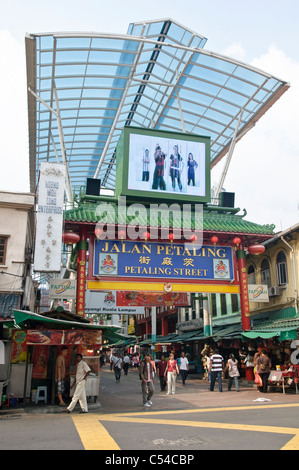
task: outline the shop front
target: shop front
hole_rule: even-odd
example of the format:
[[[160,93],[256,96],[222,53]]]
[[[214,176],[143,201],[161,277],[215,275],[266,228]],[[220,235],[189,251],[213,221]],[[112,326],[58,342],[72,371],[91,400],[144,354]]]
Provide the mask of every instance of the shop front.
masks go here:
[[[10,371],[6,394],[8,398],[27,402],[38,403],[57,404],[56,382],[57,374],[56,367],[57,359],[61,354],[63,348],[67,350],[64,354],[65,361],[65,386],[64,395],[67,400],[71,395],[71,385],[75,375],[75,354],[80,353],[91,369],[86,385],[86,395],[96,401],[99,392],[100,378],[100,350],[104,342],[119,340],[120,336],[115,332],[117,328],[94,325],[86,321],[71,321],[48,317],[25,311],[14,311],[15,325],[11,332],[11,342]]]

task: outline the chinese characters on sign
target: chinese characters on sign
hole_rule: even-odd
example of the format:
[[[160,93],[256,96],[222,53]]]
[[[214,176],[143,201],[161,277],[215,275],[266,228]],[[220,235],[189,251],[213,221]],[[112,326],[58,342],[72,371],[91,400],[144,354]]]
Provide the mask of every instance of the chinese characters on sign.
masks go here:
[[[200,247],[187,247],[183,244],[174,244],[147,242],[135,242],[131,241],[121,242],[117,241],[95,240],[94,259],[94,275],[102,277],[107,276],[130,277],[140,277],[156,279],[160,278],[185,279],[218,280],[230,281],[234,279],[233,258],[232,246],[218,246],[204,245]]]
[[[63,208],[65,184],[65,165],[48,163],[41,163],[37,215],[35,252],[34,263],[34,270],[44,272],[59,272],[61,267],[62,226],[63,218]]]
[[[78,285],[77,294],[77,314],[82,316],[84,315],[85,299],[85,273],[86,265],[85,261],[81,260],[78,265],[77,276],[77,287]]]
[[[245,316],[249,316],[250,315],[249,300],[248,288],[247,283],[247,279],[246,268],[242,268],[241,271],[241,280],[240,278],[241,291],[243,291],[244,307],[244,312]]]

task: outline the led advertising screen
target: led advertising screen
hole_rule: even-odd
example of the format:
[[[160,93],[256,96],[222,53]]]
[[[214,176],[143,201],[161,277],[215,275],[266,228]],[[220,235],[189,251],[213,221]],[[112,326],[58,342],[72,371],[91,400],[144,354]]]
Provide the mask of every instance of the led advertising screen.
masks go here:
[[[123,181],[122,194],[162,199],[206,202],[210,201],[210,138],[193,135],[160,131],[152,131],[134,128],[125,128],[121,156],[118,152],[118,158],[123,158],[122,170],[120,176]]]

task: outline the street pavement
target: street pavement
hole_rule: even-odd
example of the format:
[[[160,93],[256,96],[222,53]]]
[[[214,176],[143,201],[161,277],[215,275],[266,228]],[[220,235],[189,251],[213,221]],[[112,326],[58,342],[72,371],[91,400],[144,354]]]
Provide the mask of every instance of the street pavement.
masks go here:
[[[148,411],[153,410],[157,411],[214,407],[252,405],[259,403],[284,404],[299,403],[299,397],[293,388],[286,388],[286,394],[282,393],[281,388],[271,388],[267,394],[260,393],[254,384],[244,379],[240,381],[240,392],[236,392],[233,384],[232,389],[229,393],[227,387],[228,379],[223,380],[223,393],[219,392],[217,380],[213,393],[209,389],[209,382],[200,378],[198,374],[190,373],[184,387],[179,375],[177,378],[175,395],[167,395],[166,391],[160,392],[159,378],[155,377],[155,393],[152,399],[154,405]],[[122,373],[120,383],[116,382],[114,372],[110,370],[109,366],[103,366],[101,374],[99,395],[96,404],[93,398],[88,400],[89,413],[115,413],[140,411],[143,407],[141,389],[141,384],[138,371],[130,368],[127,376]],[[56,405],[52,406],[42,402],[38,404],[28,403],[24,405],[21,401],[15,408],[9,408],[3,405],[0,409],[0,417],[9,413],[63,413],[63,407]],[[78,403],[75,411],[80,409]]]
[[[198,452],[202,450],[258,450],[299,449],[299,427],[297,428],[299,409],[299,397],[291,387],[284,395],[279,389],[266,394],[259,393],[254,384],[242,380],[239,392],[227,390],[227,380],[224,380],[223,392],[219,392],[217,381],[214,392],[209,391],[209,383],[195,374],[190,374],[184,387],[179,375],[176,385],[176,395],[170,395],[160,391],[159,381],[156,380],[152,407],[144,408],[142,401],[141,384],[138,371],[130,368],[127,376],[122,374],[120,382],[116,382],[114,374],[106,365],[102,370],[98,400],[95,404],[93,398],[88,400],[89,414],[80,414],[79,403],[71,414],[64,413],[62,407],[42,404],[18,404],[14,409],[3,406],[0,412],[0,449],[51,450],[98,450],[105,451],[103,459],[113,459],[102,463],[115,464],[115,451],[132,451],[128,458],[144,455],[139,452],[150,451],[150,455],[139,461],[138,467],[143,463],[160,464],[159,455],[164,452],[182,453],[182,459],[188,454],[199,462]],[[180,463],[189,464],[185,461]]]

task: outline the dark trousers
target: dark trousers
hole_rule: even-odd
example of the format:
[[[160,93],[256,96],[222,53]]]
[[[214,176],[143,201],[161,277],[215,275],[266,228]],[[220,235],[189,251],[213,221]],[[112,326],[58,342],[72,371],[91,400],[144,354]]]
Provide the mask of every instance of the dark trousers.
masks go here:
[[[184,386],[185,384],[185,382],[187,378],[188,372],[187,370],[180,370],[180,374],[182,378],[182,382]]]
[[[166,381],[166,377],[163,375],[164,376],[159,376],[160,382],[160,387],[161,391],[164,391],[166,387],[167,383]]]
[[[118,367],[114,367],[114,369],[116,381],[119,381],[121,377],[121,369]]]
[[[261,389],[263,393],[267,393],[268,385],[268,380],[270,373],[271,372],[265,372],[263,373],[259,373],[260,376],[262,380],[263,384],[261,388]]]
[[[149,171],[143,171],[142,177],[142,181],[149,181]]]
[[[124,363],[123,365],[124,371],[124,375],[127,375],[128,373],[129,363]]]
[[[222,391],[222,372],[220,371],[211,371],[211,378],[210,387],[210,391],[213,391],[215,385],[216,379],[218,380],[219,390],[221,393]]]

